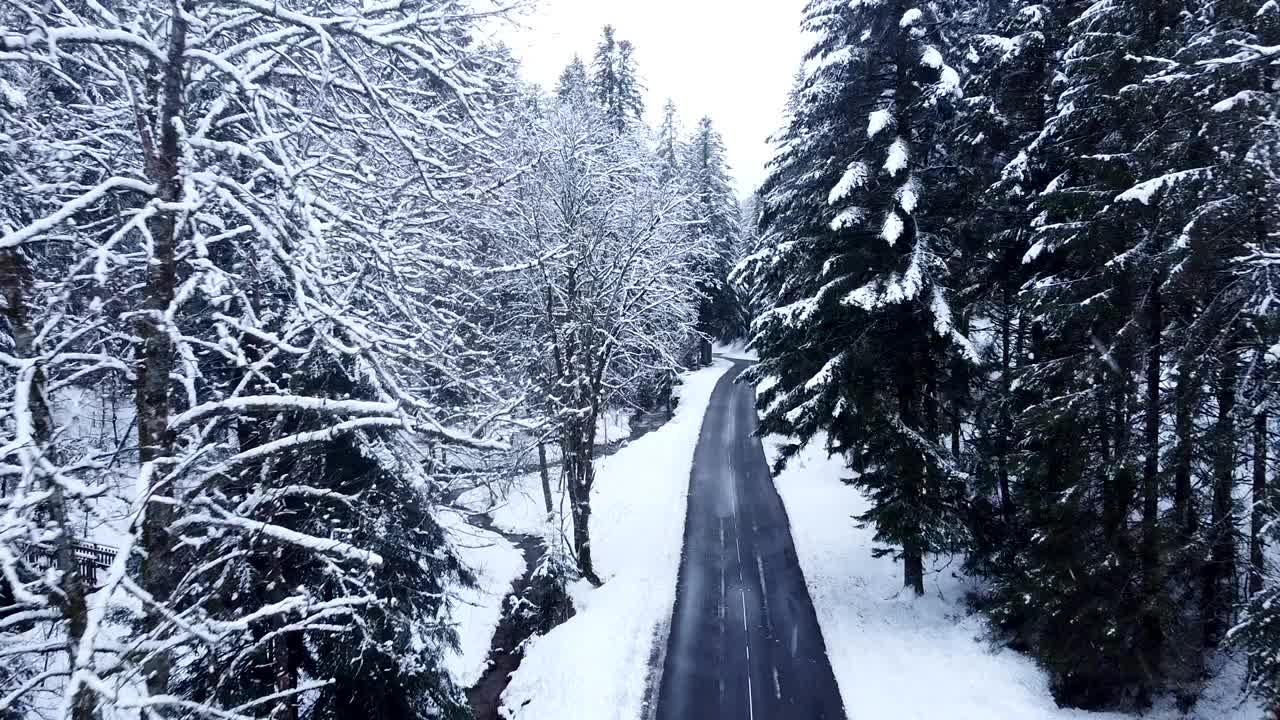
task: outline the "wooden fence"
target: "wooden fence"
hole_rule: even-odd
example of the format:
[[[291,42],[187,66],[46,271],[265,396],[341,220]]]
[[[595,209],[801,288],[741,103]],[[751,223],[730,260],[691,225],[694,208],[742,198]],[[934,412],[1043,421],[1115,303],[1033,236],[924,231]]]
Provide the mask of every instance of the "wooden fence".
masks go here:
[[[72,540],[73,554],[81,576],[86,579],[91,586],[96,587],[100,581],[100,573],[108,568],[115,558],[116,550],[111,547],[80,540]],[[56,565],[54,548],[43,545],[34,545],[26,551],[27,560],[38,569],[44,570]]]

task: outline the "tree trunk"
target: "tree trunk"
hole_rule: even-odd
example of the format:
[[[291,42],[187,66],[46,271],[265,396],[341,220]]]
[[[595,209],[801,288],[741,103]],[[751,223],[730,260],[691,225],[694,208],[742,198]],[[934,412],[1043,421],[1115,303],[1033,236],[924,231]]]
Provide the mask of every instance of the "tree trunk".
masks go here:
[[[1147,301],[1147,324],[1146,391],[1143,434],[1145,456],[1142,483],[1142,501],[1140,551],[1142,582],[1141,645],[1140,652],[1148,677],[1153,680],[1160,676],[1160,658],[1164,642],[1158,609],[1161,590],[1160,554],[1158,541],[1159,499],[1160,486],[1159,477],[1161,398],[1160,393],[1163,319],[1162,315],[1161,274],[1157,273],[1152,282]]]
[[[179,120],[184,103],[186,35],[194,0],[175,0],[171,14],[169,46],[163,70],[159,110],[154,127],[160,138],[147,160],[148,175],[158,187],[158,198],[163,204],[148,224],[153,243],[138,332],[142,341],[137,360],[136,410],[140,461],[145,464],[159,462],[172,454],[173,437],[169,429],[171,371],[174,352],[163,318],[174,298],[176,279],[177,212],[170,207],[181,197]],[[168,601],[178,570],[172,555],[173,542],[168,532],[175,513],[171,505],[161,502],[147,505],[141,540],[144,552],[141,570],[142,587],[159,603]],[[167,694],[171,660],[167,652],[155,651],[149,655],[145,667],[147,690],[153,696]],[[153,476],[154,499],[169,494],[169,484],[162,485],[166,468],[156,467]],[[149,607],[146,624],[152,629],[164,622],[163,616]]]
[[[563,464],[568,487],[573,525],[573,549],[581,576],[597,587],[602,584],[594,569],[589,532],[589,525],[591,512],[590,495],[594,480],[593,446],[594,422],[588,427],[581,427],[584,423],[574,423],[570,429],[564,445]]]
[[[1265,409],[1257,409],[1253,417],[1252,502],[1250,537],[1250,567],[1248,591],[1250,597],[1261,591],[1263,586],[1265,541],[1262,536],[1264,526],[1271,513],[1267,487],[1267,464],[1268,460],[1267,441],[1268,415]]]
[[[549,519],[552,515],[554,510],[546,452],[545,443],[540,441],[538,444],[538,454],[540,475],[544,501],[545,510]]]
[[[278,632],[288,621],[283,615],[274,620],[275,629],[278,633],[272,640],[270,650],[274,679],[274,690],[279,699],[270,716],[276,720],[298,720],[297,695],[293,692],[297,686],[297,675],[291,655],[290,633]],[[282,562],[282,550],[278,548],[273,552],[271,559],[271,581],[268,596],[270,602],[275,603],[283,600],[285,583]]]
[[[922,389],[927,386],[929,375],[923,383],[918,372],[929,373],[924,364],[929,361],[927,337],[922,337],[919,321],[904,306],[899,312],[898,329],[905,334],[905,347],[898,360],[898,409],[901,423],[918,432],[922,429],[922,402],[933,402],[922,398]],[[909,145],[914,141],[912,108],[920,92],[911,74],[911,65],[916,62],[905,28],[896,28],[886,50],[893,55],[895,74],[893,92],[899,100],[895,106],[895,121],[898,138]],[[924,520],[917,511],[914,517],[903,517],[904,587],[909,588],[918,596],[923,595],[923,556],[926,550],[921,526]],[[912,512],[920,507],[927,469],[919,448],[902,439],[899,450],[903,503]],[[898,214],[906,226],[901,241],[904,247],[910,247],[916,240],[917,229],[914,216],[895,201],[891,201],[890,211]]]
[[[68,661],[74,663],[87,627],[87,585],[74,551],[74,532],[71,526],[62,484],[37,467],[34,472],[38,478],[47,478],[48,500],[40,505],[39,510],[47,512],[47,519],[54,527],[54,560],[61,574],[55,600],[63,617],[67,622],[67,645]],[[4,313],[12,334],[14,355],[21,359],[37,358],[36,333],[29,313],[28,296],[35,279],[21,248],[0,248],[0,289],[4,291],[5,306]],[[49,408],[44,372],[38,364],[30,368],[29,377],[19,376],[18,383],[28,383],[28,409],[31,421],[31,440],[36,459],[56,463],[56,454],[50,443],[52,432],[52,419]],[[96,697],[82,682],[72,701],[72,720],[92,720],[96,715]]]
[[[917,373],[923,370],[924,353],[919,346],[923,341],[916,338],[898,360],[897,375],[898,410],[900,421],[917,432],[921,432],[921,382]],[[905,440],[900,440],[898,450],[902,504],[912,513],[919,505],[927,470],[919,449]],[[904,587],[909,588],[918,596],[923,595],[923,556],[925,549],[921,540],[920,524],[922,517],[903,517],[901,532],[903,549]],[[904,323],[910,323],[912,319],[903,312]]]
[[[1190,362],[1184,361],[1180,363],[1175,394],[1175,413],[1174,492],[1174,512],[1179,551],[1186,552],[1196,531],[1196,516],[1192,502],[1192,476],[1193,454],[1192,441],[1197,385]]]
[[[968,372],[967,361],[957,354],[951,360],[950,394],[949,423],[951,452],[954,461],[959,463],[962,450],[962,427],[965,392],[968,382]],[[962,314],[957,325],[958,330],[967,337],[969,331],[969,323],[967,314]]]
[[[1233,348],[1228,348],[1223,355],[1217,389],[1218,415],[1213,434],[1213,480],[1211,525],[1206,537],[1210,548],[1210,557],[1203,567],[1202,610],[1202,637],[1204,648],[1216,647],[1223,637],[1230,601],[1227,584],[1235,569],[1235,522],[1232,502],[1233,476],[1235,468],[1235,431],[1234,416],[1238,368]]]
[[[1011,292],[1007,282],[1002,284],[1003,317],[1000,330],[1001,336],[1000,402],[998,428],[998,448],[997,475],[1001,512],[1005,522],[1010,523],[1013,518],[1013,507],[1010,489],[1008,458],[1010,447],[1010,437],[1012,433],[1011,398],[1013,362],[1012,334],[1013,314]]]
[[[917,546],[906,545],[903,552],[904,572],[904,588],[910,588],[916,596],[922,596],[924,592],[923,583],[923,554]]]

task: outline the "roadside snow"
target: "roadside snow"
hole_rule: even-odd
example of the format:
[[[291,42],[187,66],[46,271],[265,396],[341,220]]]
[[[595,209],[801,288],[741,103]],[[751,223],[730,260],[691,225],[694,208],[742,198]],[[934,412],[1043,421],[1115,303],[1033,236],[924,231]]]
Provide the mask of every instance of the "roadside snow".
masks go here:
[[[713,346],[713,354],[719,356],[729,359],[735,359],[757,361],[758,356],[755,350],[749,348],[745,342],[740,341],[729,344],[724,344],[718,343]]]
[[[953,720],[1103,718],[1107,715],[1057,709],[1044,676],[1031,660],[1012,651],[986,645],[982,619],[967,612],[960,603],[965,589],[958,572],[944,561],[933,566],[926,596],[917,599],[901,593],[901,567],[890,559],[871,557],[873,530],[859,528],[853,518],[867,509],[866,498],[840,481],[847,473],[839,458],[828,458],[819,438],[803,450],[775,480],[790,519],[797,554],[809,588],[847,714],[851,718],[891,717],[901,720],[947,717]],[[778,438],[766,438],[765,447],[771,463],[777,456]]]
[[[491,639],[500,619],[503,600],[525,568],[523,556],[514,545],[496,533],[468,524],[465,518],[454,512],[443,512],[437,518],[464,563],[475,575],[476,587],[454,589],[451,617],[459,636],[459,650],[446,655],[444,665],[454,680],[460,687],[470,687],[478,681],[487,665]]]
[[[678,408],[672,421],[599,462],[593,497],[592,539],[597,569],[605,583],[597,590],[582,582],[572,588],[577,614],[569,621],[530,643],[521,665],[504,694],[502,713],[511,720],[633,720],[640,717],[650,658],[658,627],[669,618],[674,600],[692,459],[705,412],[714,386],[731,364],[718,359],[712,367],[684,375]]]
[[[854,518],[867,510],[867,499],[839,479],[849,473],[839,458],[828,458],[820,436],[797,455],[775,481],[791,522],[793,537],[848,718],[983,720],[1012,717],[1021,720],[1131,720],[1134,716],[1057,708],[1045,675],[1028,656],[989,643],[984,619],[964,606],[963,598],[970,585],[958,568],[960,560],[936,559],[926,567],[926,595],[917,599],[902,591],[901,566],[889,558],[872,558],[873,530],[859,528]],[[1253,702],[1241,702],[1239,668],[1226,663],[1191,713],[1183,716],[1166,701],[1141,717],[1145,720],[1262,720],[1262,714]],[[777,458],[780,439],[772,436],[763,443],[771,463]]]
[[[520,476],[514,479],[503,501],[492,509],[491,516],[496,527],[508,533],[516,533],[541,537],[547,531],[548,521],[541,486],[541,478],[539,473],[536,472]],[[558,518],[565,499],[560,487],[559,466],[554,464],[550,469],[550,479],[555,505],[554,509]]]
[[[597,446],[608,445],[629,438],[631,434],[631,418],[634,412],[634,408],[623,406],[608,407],[601,417],[597,419],[595,442]],[[538,434],[524,433],[512,438],[512,444],[524,457],[526,462],[531,464],[536,461],[537,456],[536,443],[538,439]],[[561,457],[561,450],[558,444],[552,440],[546,439],[544,446],[548,462],[553,465],[557,465]]]

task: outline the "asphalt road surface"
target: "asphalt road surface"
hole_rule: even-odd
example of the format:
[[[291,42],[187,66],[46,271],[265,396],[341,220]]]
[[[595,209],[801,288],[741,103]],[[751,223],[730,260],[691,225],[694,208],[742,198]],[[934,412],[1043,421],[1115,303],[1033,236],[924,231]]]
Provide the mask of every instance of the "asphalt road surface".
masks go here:
[[[735,360],[735,367],[720,380],[712,395],[695,452],[677,594],[658,694],[656,720],[842,720],[845,715],[815,614],[797,559],[784,507],[774,487],[760,440],[752,436],[757,424],[752,388],[733,381],[748,363]]]

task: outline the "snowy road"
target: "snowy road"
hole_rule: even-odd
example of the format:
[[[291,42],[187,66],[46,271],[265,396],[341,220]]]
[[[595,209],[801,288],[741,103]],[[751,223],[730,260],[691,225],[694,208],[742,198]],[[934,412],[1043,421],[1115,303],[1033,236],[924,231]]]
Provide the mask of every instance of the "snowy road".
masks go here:
[[[735,368],[720,380],[712,395],[694,457],[678,588],[658,696],[656,720],[757,720],[801,718],[808,720],[845,718],[840,697],[792,541],[786,513],[774,487],[760,441],[752,435],[757,423],[752,388],[733,381],[748,363],[735,360]]]

